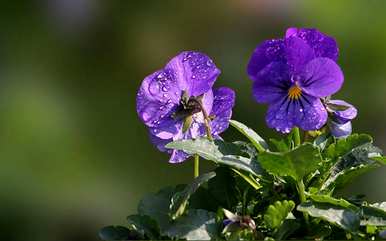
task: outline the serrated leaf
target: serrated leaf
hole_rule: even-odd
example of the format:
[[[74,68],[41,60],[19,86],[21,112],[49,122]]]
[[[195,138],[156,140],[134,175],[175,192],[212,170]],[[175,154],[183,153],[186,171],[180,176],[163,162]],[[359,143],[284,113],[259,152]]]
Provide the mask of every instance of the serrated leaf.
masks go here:
[[[193,210],[188,211],[187,215],[182,216],[174,221],[172,225],[165,232],[166,235],[174,239],[199,240],[209,240],[217,238],[219,233],[219,225],[215,222],[216,214],[205,210]]]
[[[103,240],[109,241],[112,240],[126,240],[139,238],[140,237],[133,236],[129,229],[125,227],[121,226],[109,226],[102,228],[99,232],[99,237]]]
[[[170,208],[170,215],[172,219],[175,219],[182,215],[184,212],[188,203],[188,201],[191,195],[196,192],[196,191],[201,185],[205,183],[212,178],[216,176],[216,172],[208,172],[210,173],[205,173],[201,175],[194,179],[194,180],[191,184],[187,185],[183,191],[175,193],[172,198]]]
[[[279,227],[293,209],[295,207],[295,203],[291,200],[289,201],[285,200],[283,201],[276,201],[273,205],[269,205],[267,210],[264,216],[264,221],[267,226],[272,229]]]
[[[339,159],[335,164],[330,170],[330,174],[323,184],[321,188],[322,190],[334,188],[339,188],[350,182],[354,178],[360,175],[380,166],[379,162],[372,159],[376,156],[380,156],[382,152],[380,149],[374,146],[370,143],[367,143],[356,147],[352,149],[339,158]]]
[[[358,214],[350,208],[346,208],[328,203],[320,203],[312,201],[308,201],[297,206],[298,211],[304,212],[313,217],[319,218],[338,226],[346,230],[354,233],[358,230],[360,221]]]
[[[148,216],[142,215],[131,215],[127,217],[128,224],[130,229],[134,230],[140,234],[142,239],[146,239],[144,238],[147,237],[151,239],[155,239],[159,238],[159,235],[160,231],[157,223],[152,219]]]
[[[238,155],[241,151],[239,146],[232,143],[227,143],[221,140],[210,141],[205,138],[200,138],[193,140],[185,140],[175,141],[170,143],[166,145],[166,148],[181,150],[191,155],[196,154],[207,160],[211,160],[219,164],[246,171],[254,175],[262,175],[263,171],[256,160],[253,158],[249,158],[242,156]]]
[[[290,151],[285,153],[267,152],[261,153],[258,158],[259,161],[262,167],[269,172],[275,175],[282,176],[289,176],[298,181],[302,180],[304,176],[316,170],[321,159],[320,153],[318,148],[309,143],[305,143]]]
[[[375,226],[386,226],[386,202],[381,202],[383,203],[376,203],[362,206],[362,215],[360,224],[363,226],[368,226],[366,225]]]
[[[232,126],[249,139],[259,152],[263,152],[268,149],[268,146],[264,139],[257,134],[254,130],[246,126],[246,125],[235,120],[230,120],[229,122],[231,126]]]
[[[372,137],[366,134],[353,134],[349,136],[349,137],[337,140],[337,142],[332,144],[327,148],[325,153],[327,157],[333,160],[348,153],[349,152],[353,149],[367,143],[372,143],[373,140]]]

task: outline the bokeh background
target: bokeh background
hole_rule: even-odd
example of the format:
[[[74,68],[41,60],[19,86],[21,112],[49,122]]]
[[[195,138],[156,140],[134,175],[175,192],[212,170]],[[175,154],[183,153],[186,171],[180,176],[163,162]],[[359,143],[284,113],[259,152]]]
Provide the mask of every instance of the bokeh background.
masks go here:
[[[188,161],[180,165],[167,164],[167,155],[158,152],[149,142],[146,129],[137,118],[135,110],[135,94],[143,78],[161,67],[172,57],[183,50],[200,50],[212,57],[222,73],[216,84],[233,87],[238,94],[233,118],[245,122],[265,137],[277,134],[265,127],[264,118],[265,106],[256,104],[251,97],[251,81],[246,77],[245,68],[251,53],[257,44],[265,39],[281,37],[288,26],[315,27],[337,39],[340,49],[339,63],[345,74],[345,85],[338,95],[359,108],[359,116],[354,122],[355,131],[373,134],[379,147],[386,149],[386,96],[386,1],[355,1],[351,0],[333,1],[224,0],[162,1],[45,0],[3,1],[0,10],[0,225],[1,240],[74,240],[98,240],[97,231],[104,225],[125,223],[125,216],[136,211],[136,204],[145,193],[155,191],[162,186],[188,182],[192,175],[192,163]],[[365,193],[371,201],[386,200],[386,169],[382,168],[362,177],[350,185],[345,193]],[[234,130],[225,132],[225,139],[239,138]],[[207,163],[203,168],[211,168]]]

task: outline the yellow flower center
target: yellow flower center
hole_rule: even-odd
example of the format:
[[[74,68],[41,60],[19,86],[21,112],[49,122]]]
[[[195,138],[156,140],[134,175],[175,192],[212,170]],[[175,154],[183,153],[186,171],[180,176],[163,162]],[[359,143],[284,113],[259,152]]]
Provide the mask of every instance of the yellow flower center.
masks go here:
[[[301,95],[302,91],[300,87],[296,85],[294,85],[289,89],[288,94],[289,98],[292,99],[299,99]]]

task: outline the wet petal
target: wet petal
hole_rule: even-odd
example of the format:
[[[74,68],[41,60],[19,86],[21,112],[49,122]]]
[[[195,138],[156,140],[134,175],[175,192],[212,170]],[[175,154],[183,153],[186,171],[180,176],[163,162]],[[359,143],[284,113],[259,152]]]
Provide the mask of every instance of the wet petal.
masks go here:
[[[288,66],[283,62],[273,62],[269,64],[262,70],[257,74],[256,79],[253,84],[253,95],[256,101],[260,103],[270,103],[274,102],[279,99],[288,94],[288,90],[291,85],[290,78],[288,72]]]
[[[282,99],[274,104],[270,105],[267,112],[266,119],[267,125],[271,128],[273,128],[280,132],[285,133],[289,133],[294,126],[293,117],[294,119],[293,112],[293,103],[289,98],[285,97],[282,98]]]
[[[291,36],[291,37],[285,39],[286,48],[285,50],[287,58],[287,63],[289,66],[291,72],[296,75],[298,73],[303,70],[308,62],[315,58],[315,55],[313,49],[303,40],[295,36]]]
[[[212,135],[217,135],[221,133],[227,129],[229,125],[229,121],[232,115],[232,109],[235,103],[235,93],[231,88],[222,87],[214,90],[214,100],[212,110],[209,114],[215,117],[211,122]]]
[[[331,121],[328,126],[329,126],[331,134],[335,137],[338,138],[343,138],[349,136],[352,132],[352,125],[350,121],[343,124],[337,123],[333,121]]]
[[[140,118],[147,126],[152,127],[159,124],[157,123],[175,109],[179,102],[182,93],[178,86],[175,73],[169,69],[162,70],[157,71],[151,75],[147,76],[142,83],[140,88],[137,94],[136,105],[137,113]]]
[[[295,125],[299,127],[304,130],[317,130],[324,126],[327,121],[327,116],[328,118],[327,112],[325,108],[321,102],[319,98],[311,97],[313,96],[303,95],[300,99],[296,101],[296,106],[293,113],[294,117]]]
[[[339,55],[339,51],[335,39],[315,29],[299,28],[301,29],[293,28],[289,28],[286,32],[286,38],[293,36],[300,38],[306,42],[314,51],[316,57],[326,57],[336,61]]]
[[[181,53],[175,57],[168,63],[166,67],[174,70],[177,74],[178,83],[180,88],[184,90],[188,91],[189,95],[194,96],[198,96],[210,90],[219,74],[220,74],[220,70],[216,67],[212,60],[206,55],[202,53],[193,51],[186,51]]]
[[[189,156],[188,154],[182,151],[167,149],[165,147],[166,144],[173,141],[173,139],[167,139],[167,140],[159,138],[158,137],[151,134],[150,135],[150,139],[153,144],[162,152],[165,152],[170,153],[169,163],[180,163],[186,160]]]
[[[348,109],[341,111],[334,111],[333,114],[334,121],[340,124],[343,124],[354,119],[357,115],[357,109],[352,105],[342,100],[329,100],[329,104],[330,103],[338,105],[347,106],[348,108]]]
[[[268,40],[257,46],[252,55],[248,63],[247,72],[249,76],[252,80],[256,80],[257,74],[265,67],[272,62],[277,61],[285,61],[284,48],[285,50],[284,41],[281,39],[271,39],[273,40]]]
[[[173,149],[172,154],[169,160],[169,163],[171,163],[175,164],[184,162],[185,160],[189,158],[189,155],[186,153],[182,151],[178,150],[174,150]]]
[[[151,134],[151,132],[150,131],[149,135],[151,143],[157,147],[157,149],[161,151],[162,152],[166,152],[171,151],[165,148],[165,145],[172,141],[172,139],[165,140],[165,139],[158,138],[158,137]]]
[[[182,121],[179,121],[175,120],[169,116],[165,118],[164,118],[157,122],[157,124],[152,127],[149,128],[151,134],[157,136],[158,138],[165,139],[170,139],[172,138],[179,133],[182,128]]]
[[[299,83],[303,91],[312,96],[322,98],[333,94],[337,92],[341,87],[343,83],[344,79],[343,73],[338,65],[332,60],[328,58],[315,58],[307,64],[305,69],[301,72],[301,79]]]

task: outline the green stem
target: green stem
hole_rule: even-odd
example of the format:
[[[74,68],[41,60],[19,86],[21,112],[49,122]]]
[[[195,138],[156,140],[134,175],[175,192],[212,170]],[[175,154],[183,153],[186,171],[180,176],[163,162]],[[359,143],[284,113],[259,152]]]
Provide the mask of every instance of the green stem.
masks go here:
[[[299,146],[301,142],[300,135],[300,131],[298,127],[294,127],[293,133],[294,137],[294,139],[295,147]]]
[[[203,105],[200,100],[199,102],[197,99],[196,103],[200,104],[199,105],[204,118],[204,123],[206,130],[208,140],[213,141],[213,138],[211,132],[210,119]]]
[[[300,200],[300,203],[302,203],[306,202],[305,190],[305,186],[304,185],[303,180],[301,180],[297,182],[297,188]],[[305,219],[307,226],[309,222],[309,218],[307,213],[303,213],[303,215]]]
[[[199,155],[195,154],[194,157],[194,178],[197,178],[199,175]]]

